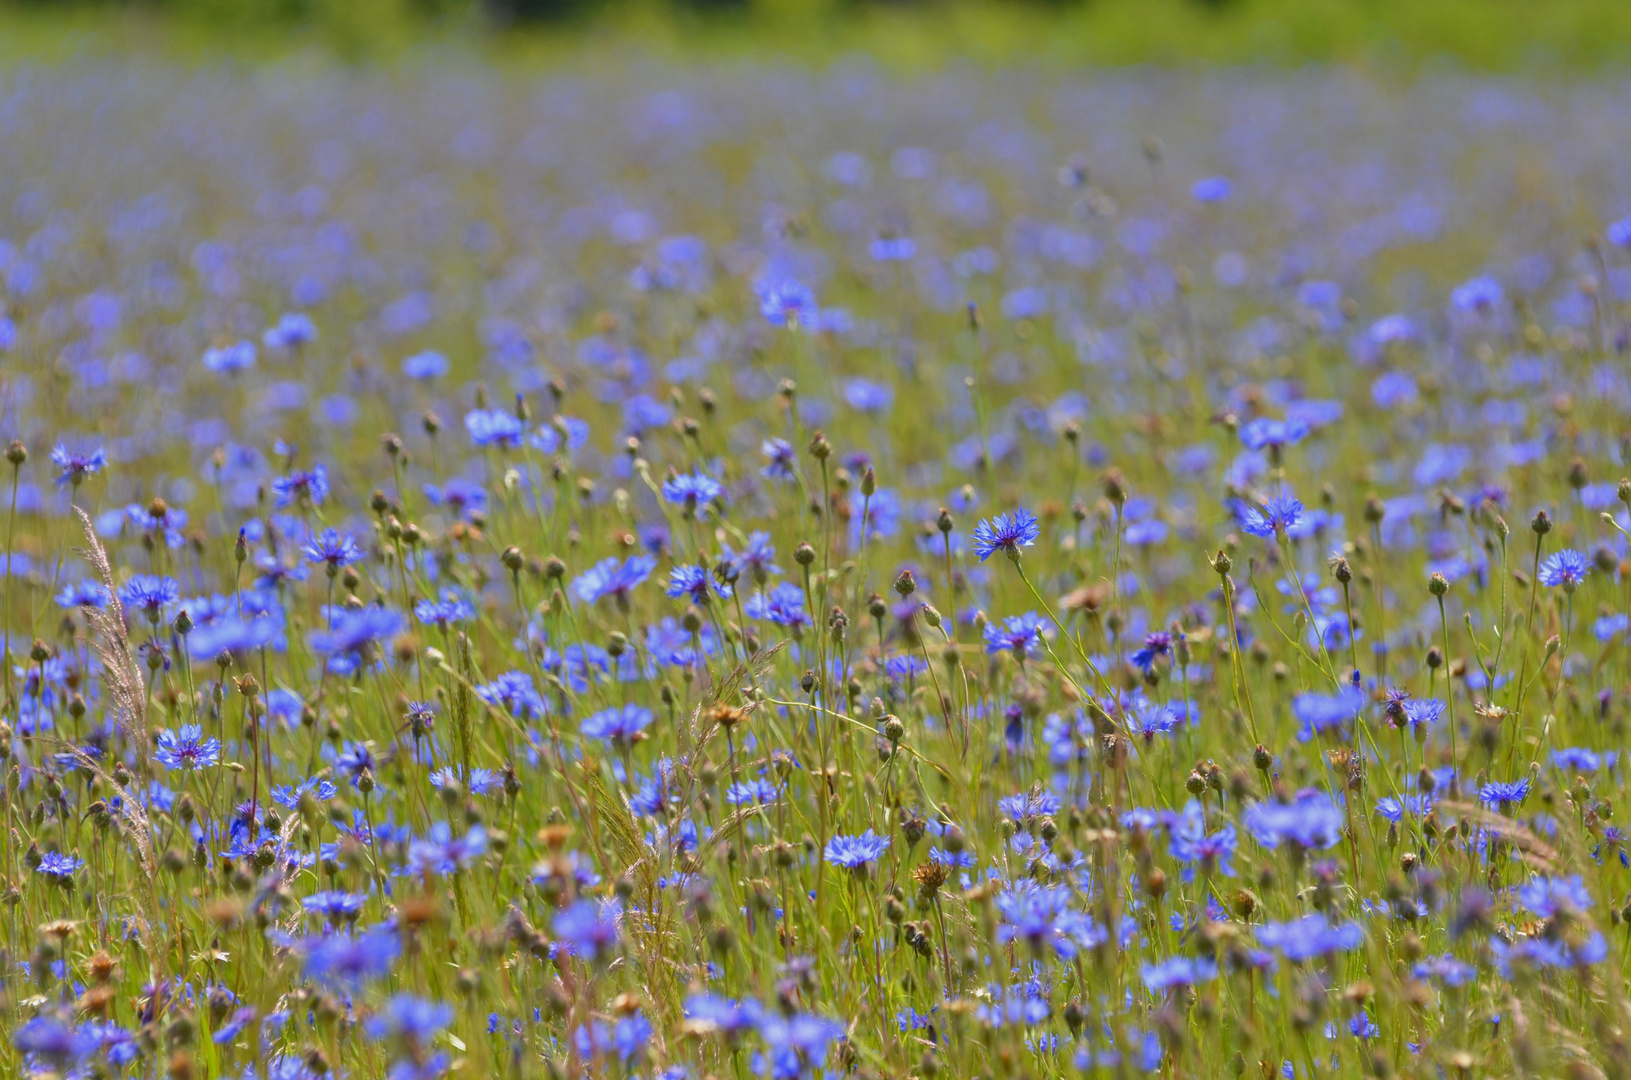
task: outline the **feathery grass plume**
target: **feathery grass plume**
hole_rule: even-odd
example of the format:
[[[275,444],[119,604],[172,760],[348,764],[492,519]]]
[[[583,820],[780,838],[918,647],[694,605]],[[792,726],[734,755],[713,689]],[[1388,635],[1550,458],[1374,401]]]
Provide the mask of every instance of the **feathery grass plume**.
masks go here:
[[[87,545],[81,552],[98,576],[106,592],[105,608],[85,608],[92,633],[92,646],[104,666],[106,689],[113,704],[118,726],[135,748],[139,765],[144,772],[151,754],[151,737],[147,724],[147,693],[128,635],[123,611],[109,561],[88,514],[76,504],[73,509],[79,520]]]

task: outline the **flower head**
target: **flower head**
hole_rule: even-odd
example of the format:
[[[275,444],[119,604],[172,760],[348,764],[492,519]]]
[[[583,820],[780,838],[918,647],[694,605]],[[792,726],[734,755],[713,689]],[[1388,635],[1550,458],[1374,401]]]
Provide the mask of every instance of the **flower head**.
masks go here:
[[[976,526],[973,535],[976,553],[982,562],[999,549],[1013,559],[1018,559],[1021,547],[1032,546],[1040,535],[1040,525],[1035,516],[1023,508],[1018,508],[1011,514],[998,514],[993,519],[983,520]]]

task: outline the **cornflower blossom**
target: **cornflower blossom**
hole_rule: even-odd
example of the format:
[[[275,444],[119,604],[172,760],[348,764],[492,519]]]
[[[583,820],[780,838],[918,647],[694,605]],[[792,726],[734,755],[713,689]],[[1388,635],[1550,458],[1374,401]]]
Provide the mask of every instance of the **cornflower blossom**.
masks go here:
[[[721,498],[723,494],[723,488],[717,481],[702,473],[676,475],[663,483],[661,490],[665,501],[682,506],[688,511],[694,513],[705,510],[708,506]]]
[[[633,704],[605,710],[586,718],[580,726],[580,733],[586,738],[608,743],[621,748],[625,748],[642,739],[646,728],[651,724],[653,717],[651,710]]]
[[[219,760],[221,745],[215,737],[205,738],[201,726],[192,724],[185,724],[173,731],[168,730],[160,732],[156,739],[154,758],[171,769],[193,771],[214,766]]]
[[[1541,564],[1538,575],[1539,584],[1548,587],[1560,587],[1566,592],[1573,592],[1589,575],[1592,569],[1591,560],[1581,552],[1571,549],[1564,549],[1553,553]]]
[[[620,610],[627,610],[634,589],[647,580],[657,565],[657,559],[648,555],[635,555],[622,560],[612,557],[600,561],[572,582],[571,591],[579,600],[592,605],[605,597],[612,597]]]
[[[309,539],[303,547],[302,552],[309,563],[325,565],[329,577],[335,577],[342,568],[360,562],[365,555],[353,537],[329,528]]]
[[[500,674],[491,681],[476,688],[476,694],[481,700],[521,718],[535,719],[544,715],[548,710],[544,699],[537,690],[532,677],[524,672],[516,670]]]
[[[987,653],[1011,652],[1020,658],[1029,657],[1040,643],[1045,624],[1042,618],[1033,611],[1021,615],[1011,616],[998,623],[990,623],[984,628],[983,635]]]
[[[878,859],[891,845],[891,837],[878,835],[870,828],[861,834],[849,836],[835,835],[828,841],[823,853],[824,858],[830,864],[856,872],[864,872],[870,864]]]
[[[108,465],[108,458],[104,449],[100,447],[87,452],[70,451],[66,445],[58,444],[52,451],[50,457],[53,464],[60,470],[55,479],[55,485],[77,488],[86,478],[99,472]]]
[[[781,582],[768,592],[753,593],[744,604],[744,613],[748,618],[766,621],[789,628],[811,626],[812,622],[805,608],[805,598],[803,590],[790,582]]]
[[[1033,514],[1023,508],[1018,508],[1010,514],[998,514],[992,519],[980,521],[973,532],[975,551],[982,563],[999,550],[1013,559],[1019,558],[1020,548],[1034,545],[1040,534],[1040,524]]]
[[[616,949],[620,939],[619,922],[621,911],[615,902],[602,902],[580,900],[558,912],[553,918],[552,928],[564,948],[572,955],[583,957],[593,961],[605,961]]]
[[[767,462],[760,468],[760,474],[766,478],[781,481],[789,481],[796,478],[796,451],[790,443],[783,439],[775,438],[762,442],[760,452]]]
[[[1264,538],[1272,538],[1295,527],[1301,519],[1304,509],[1303,504],[1291,494],[1275,495],[1261,505],[1241,502],[1237,504],[1237,513],[1240,527],[1249,534]]]

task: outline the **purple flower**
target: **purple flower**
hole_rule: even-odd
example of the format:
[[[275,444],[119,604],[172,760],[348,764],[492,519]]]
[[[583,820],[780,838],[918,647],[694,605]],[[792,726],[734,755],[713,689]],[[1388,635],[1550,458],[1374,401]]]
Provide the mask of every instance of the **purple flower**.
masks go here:
[[[689,474],[680,474],[665,481],[661,490],[665,501],[683,506],[693,512],[705,507],[722,497],[723,487],[703,472]]]
[[[1035,516],[1023,508],[1018,508],[1011,514],[997,514],[994,519],[980,521],[973,533],[976,554],[982,562],[999,549],[1015,560],[1020,556],[1019,548],[1033,545],[1040,535],[1040,525]]]
[[[1567,592],[1572,592],[1591,573],[1592,563],[1589,557],[1575,549],[1562,549],[1549,556],[1541,565],[1538,576],[1539,583],[1548,587],[1561,587]]]
[[[672,598],[689,598],[694,604],[703,605],[708,604],[710,587],[720,598],[729,598],[732,594],[730,587],[713,579],[709,572],[701,566],[688,564],[675,567],[671,570],[667,595]]]
[[[1363,930],[1356,922],[1332,925],[1324,915],[1313,914],[1300,919],[1282,923],[1265,923],[1257,929],[1257,940],[1265,947],[1279,952],[1289,960],[1297,962],[1344,951],[1351,951],[1363,944]]]
[[[633,589],[647,580],[656,566],[656,559],[648,555],[636,555],[621,561],[614,556],[601,561],[577,578],[571,585],[573,593],[583,602],[592,604],[605,597],[613,597],[620,610],[627,610],[629,597]]]
[[[870,827],[866,832],[857,836],[836,835],[830,838],[824,850],[824,857],[829,864],[859,872],[864,870],[868,864],[876,860],[892,844],[889,836],[879,836]]]
[[[43,855],[36,869],[37,873],[65,882],[75,874],[84,864],[82,859],[58,852],[48,852]]]
[[[621,747],[626,747],[643,738],[644,730],[652,723],[653,715],[651,710],[635,704],[631,704],[620,707],[604,710],[585,719],[579,729],[583,737],[609,743]]]
[[[50,457],[53,464],[61,470],[55,480],[57,486],[70,485],[77,488],[87,476],[95,474],[107,466],[108,460],[104,449],[98,448],[87,453],[70,451],[64,444],[58,444],[52,451]]]
[[[169,768],[193,771],[215,765],[219,760],[221,745],[217,738],[204,738],[202,727],[195,724],[185,724],[175,731],[161,731],[157,737],[154,757]]]
[[[1522,803],[1526,798],[1531,788],[1531,782],[1527,777],[1516,781],[1490,781],[1479,788],[1479,797],[1481,801],[1505,809]]]
[[[1262,506],[1238,502],[1236,509],[1241,528],[1251,535],[1266,538],[1274,538],[1277,532],[1289,529],[1297,524],[1301,517],[1304,507],[1296,498],[1288,494],[1273,496]]]
[[[793,480],[796,476],[795,468],[796,454],[793,446],[785,440],[778,438],[773,438],[762,442],[761,453],[766,459],[766,464],[760,468],[761,475],[768,479],[783,480]]]
[[[515,448],[521,446],[525,432],[525,424],[513,413],[500,410],[474,410],[466,414],[464,422],[468,434],[474,446],[483,447],[494,446],[504,448]]]
[[[744,612],[747,617],[771,622],[777,625],[789,627],[802,627],[811,625],[811,620],[806,610],[803,590],[790,582],[782,582],[767,593],[756,593],[748,599],[744,606]]]
[[[353,538],[332,528],[327,528],[307,541],[301,550],[309,562],[326,564],[328,573],[331,578],[337,575],[340,568],[363,560],[364,554]]]
[[[1021,657],[1026,657],[1040,641],[1043,624],[1041,617],[1034,611],[1015,616],[1008,617],[1000,623],[991,623],[986,626],[983,633],[987,653],[1010,651]]]
[[[561,944],[570,954],[598,961],[605,959],[617,948],[619,937],[618,920],[622,910],[615,901],[600,903],[588,900],[579,900],[555,914],[551,927]]]
[[[1213,980],[1217,977],[1218,971],[1216,963],[1206,958],[1176,957],[1156,965],[1145,965],[1142,969],[1142,977],[1146,986],[1153,992],[1162,993],[1177,987],[1186,987]]]

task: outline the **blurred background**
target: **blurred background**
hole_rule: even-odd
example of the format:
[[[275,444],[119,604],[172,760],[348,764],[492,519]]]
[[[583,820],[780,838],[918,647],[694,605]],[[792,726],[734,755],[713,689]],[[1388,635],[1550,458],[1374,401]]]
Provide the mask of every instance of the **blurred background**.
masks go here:
[[[821,63],[861,54],[900,69],[929,68],[956,61],[1053,65],[1201,64],[1290,65],[1330,62],[1369,68],[1604,73],[1623,63],[1631,37],[1631,4],[1624,0],[0,0],[0,62],[42,61],[102,51],[152,50],[169,59],[246,60],[312,53],[360,62],[452,47],[482,51],[497,62],[567,66],[613,51],[642,50],[670,58],[728,61],[775,55]]]

